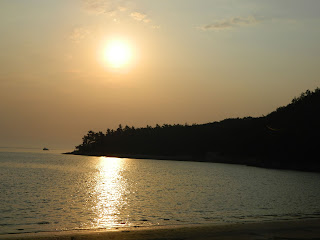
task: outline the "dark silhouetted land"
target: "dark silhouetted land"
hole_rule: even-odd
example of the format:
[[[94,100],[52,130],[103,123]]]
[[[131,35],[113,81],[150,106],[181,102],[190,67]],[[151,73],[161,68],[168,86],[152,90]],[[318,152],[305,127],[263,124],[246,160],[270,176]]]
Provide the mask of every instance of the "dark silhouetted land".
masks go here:
[[[310,171],[320,171],[319,151],[320,123],[320,89],[318,88],[313,92],[308,90],[292,100],[287,106],[280,107],[266,116],[255,118],[251,117],[227,119],[222,121],[204,124],[182,125],[178,124],[172,125],[165,124],[140,128],[119,125],[116,130],[108,129],[106,133],[90,131],[83,137],[83,141],[72,154],[87,155],[165,159],[178,160],[203,161],[243,164],[261,167]]]

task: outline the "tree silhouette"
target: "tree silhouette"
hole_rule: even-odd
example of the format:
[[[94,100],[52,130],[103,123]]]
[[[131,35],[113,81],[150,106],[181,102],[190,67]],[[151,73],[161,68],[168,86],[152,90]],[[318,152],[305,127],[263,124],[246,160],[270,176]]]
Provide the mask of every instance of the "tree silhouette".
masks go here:
[[[151,157],[181,159],[199,161],[217,161],[246,164],[258,166],[278,168],[287,168],[305,170],[320,171],[320,163],[318,159],[318,139],[320,135],[320,89],[316,88],[313,92],[309,90],[296,97],[286,106],[280,107],[266,116],[255,118],[251,117],[227,119],[222,121],[198,125],[163,124],[161,127],[158,123],[155,127],[148,126],[140,128],[131,127],[127,125],[123,128],[120,123],[116,130],[107,129],[106,133],[89,131],[82,139],[82,144],[77,146],[73,154],[98,155],[116,155],[127,154],[131,156],[138,155],[151,155]]]

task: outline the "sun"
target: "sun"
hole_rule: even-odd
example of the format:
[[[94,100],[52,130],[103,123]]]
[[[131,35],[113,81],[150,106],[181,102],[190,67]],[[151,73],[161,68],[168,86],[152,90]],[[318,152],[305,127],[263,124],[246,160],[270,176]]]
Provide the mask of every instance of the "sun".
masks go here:
[[[107,46],[104,53],[104,57],[108,64],[113,68],[119,68],[123,67],[129,63],[131,58],[131,50],[128,44],[124,42],[120,41],[113,41]]]

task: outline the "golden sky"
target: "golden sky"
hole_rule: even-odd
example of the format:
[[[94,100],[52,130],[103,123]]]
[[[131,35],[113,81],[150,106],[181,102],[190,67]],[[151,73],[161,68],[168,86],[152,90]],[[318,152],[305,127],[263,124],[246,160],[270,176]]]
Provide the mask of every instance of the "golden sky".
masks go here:
[[[0,147],[10,146],[72,148],[81,142],[81,137],[89,130],[104,131],[108,128],[115,128],[120,124],[141,127],[146,125],[184,123],[206,123],[233,117],[256,116],[266,115],[277,108],[290,102],[293,97],[308,89],[312,90],[320,85],[320,1],[280,0],[256,1],[242,0],[134,0],[0,0],[0,112]]]

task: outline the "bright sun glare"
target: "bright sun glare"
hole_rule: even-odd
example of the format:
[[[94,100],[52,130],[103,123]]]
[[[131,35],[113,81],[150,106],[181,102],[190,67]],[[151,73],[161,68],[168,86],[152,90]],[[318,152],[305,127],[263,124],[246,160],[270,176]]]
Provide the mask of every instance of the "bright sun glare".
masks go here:
[[[119,41],[113,41],[115,42],[111,42],[107,47],[104,54],[105,54],[105,58],[109,65],[114,68],[120,68],[129,63],[131,56],[131,50],[129,47],[129,45],[123,42]]]

